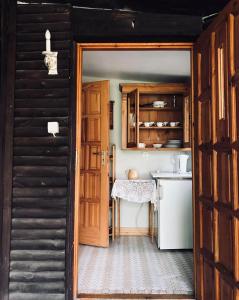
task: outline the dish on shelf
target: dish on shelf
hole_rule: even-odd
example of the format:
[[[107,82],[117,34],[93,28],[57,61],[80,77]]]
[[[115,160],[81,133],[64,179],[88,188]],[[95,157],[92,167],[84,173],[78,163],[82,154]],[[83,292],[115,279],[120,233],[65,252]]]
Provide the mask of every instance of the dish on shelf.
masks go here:
[[[164,126],[164,122],[158,122],[156,123],[157,127],[163,127]]]
[[[144,126],[147,127],[152,127],[154,124],[154,122],[144,122]]]
[[[158,122],[156,123],[157,127],[165,127],[169,125],[169,122]]]
[[[158,108],[163,108],[168,104],[164,101],[154,101],[153,103],[153,107]]]
[[[180,122],[169,122],[169,125],[172,127],[176,127],[180,125]]]
[[[168,141],[164,146],[164,148],[181,148],[182,146],[182,140],[178,139],[171,139],[173,140],[168,140]]]
[[[143,108],[147,107],[145,108],[149,107],[153,107],[153,102],[149,103],[140,104],[139,107]]]
[[[167,141],[167,144],[182,144],[182,140],[180,139],[171,139]]]
[[[143,149],[147,146],[146,145],[145,143],[138,143],[138,148]]]
[[[162,147],[164,145],[162,144],[153,144],[153,147],[156,149],[158,149]]]
[[[180,144],[166,144],[165,143],[164,148],[180,148],[183,146]]]

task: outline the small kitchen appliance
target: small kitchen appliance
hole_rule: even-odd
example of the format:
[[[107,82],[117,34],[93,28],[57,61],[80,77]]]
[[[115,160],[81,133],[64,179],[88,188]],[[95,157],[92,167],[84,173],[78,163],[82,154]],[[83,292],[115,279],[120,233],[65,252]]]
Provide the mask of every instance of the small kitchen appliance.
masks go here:
[[[176,158],[175,163],[176,161],[176,168],[175,168],[177,173],[182,174],[187,172],[187,164],[189,156],[190,155],[183,154],[179,154],[181,155],[177,155]]]

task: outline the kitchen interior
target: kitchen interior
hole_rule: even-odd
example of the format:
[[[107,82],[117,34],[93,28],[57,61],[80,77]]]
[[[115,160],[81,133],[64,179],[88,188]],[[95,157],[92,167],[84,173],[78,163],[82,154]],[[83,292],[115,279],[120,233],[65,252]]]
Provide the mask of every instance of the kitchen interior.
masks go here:
[[[191,74],[191,66],[190,51],[180,50],[162,50],[160,51],[84,51],[83,56],[83,82],[95,82],[103,80],[109,80],[110,90],[110,103],[111,125],[109,129],[111,154],[110,167],[110,180],[109,233],[110,243],[108,248],[96,247],[88,245],[80,245],[78,287],[79,292],[83,294],[145,294],[166,295],[177,294],[189,298],[194,296],[193,279],[193,234],[191,128],[191,100],[190,96]]]

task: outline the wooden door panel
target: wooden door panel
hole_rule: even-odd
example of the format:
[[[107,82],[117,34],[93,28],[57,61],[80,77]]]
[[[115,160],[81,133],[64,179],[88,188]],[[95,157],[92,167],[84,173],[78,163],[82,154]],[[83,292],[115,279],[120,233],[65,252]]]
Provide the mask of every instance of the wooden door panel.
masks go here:
[[[198,162],[199,166],[199,195],[200,197],[204,197],[210,200],[212,196],[212,156],[211,152],[199,150]]]
[[[202,35],[195,44],[194,61],[194,75],[195,81],[194,90],[195,94],[194,113],[195,128],[194,133],[195,139],[194,155],[195,187],[195,241],[196,273],[196,300],[239,300],[238,290],[239,284],[239,199],[239,174],[239,146],[238,134],[239,122],[239,17],[239,0],[229,2],[227,7]]]
[[[81,210],[80,208],[81,213],[80,218],[80,223],[83,230],[79,232],[82,234],[84,238],[87,238],[92,235],[92,241],[94,237],[90,231],[93,230],[94,233],[99,233],[99,204],[86,202],[82,201],[84,202],[81,202]],[[91,229],[86,231],[85,232],[84,228]]]
[[[79,195],[80,199],[84,199],[85,197],[85,184],[84,186],[85,179],[85,175],[86,174],[82,173],[80,175],[80,185],[81,187]]]
[[[82,118],[81,123],[81,141],[82,143],[86,142],[86,131],[87,133],[86,129],[87,123],[86,124],[87,120],[84,118]]]
[[[89,211],[89,218],[88,223],[90,228],[95,227],[98,231],[99,229],[99,224],[100,226],[99,220],[100,222],[99,217],[99,210],[100,206],[99,203],[95,204],[96,203],[90,203],[88,204],[89,208],[88,207]]]
[[[86,138],[87,142],[100,142],[101,140],[101,125],[100,118],[98,117],[94,117],[90,116],[87,120],[87,134]]]
[[[201,100],[204,99],[208,98],[209,95],[210,97],[211,79],[211,70],[209,66],[211,65],[211,43],[210,39],[206,39],[205,42],[204,47],[200,48],[200,51],[197,52],[197,67],[198,65],[197,72],[197,91],[198,95],[197,95]]]
[[[88,165],[88,169],[92,171],[94,170],[98,170],[100,169],[101,159],[101,153],[100,146],[94,145],[89,145],[88,149],[88,160],[87,158]]]
[[[206,300],[212,299],[213,300],[215,299],[215,290],[211,287],[215,286],[215,280],[214,267],[208,262],[207,262],[205,258],[202,264],[203,268],[202,275],[203,273],[202,291],[203,298],[201,299]]]
[[[86,156],[87,158],[86,153],[86,145],[81,144],[83,145],[81,145],[80,158],[80,169],[83,170],[86,168]]]
[[[99,195],[100,187],[100,182],[101,182],[100,178],[100,174],[90,173],[86,173],[85,184],[85,198],[89,201],[99,202],[100,200],[100,193]]]
[[[213,255],[214,251],[213,240],[214,237],[213,232],[213,222],[214,224],[213,215],[213,209],[201,203],[200,204],[201,218],[202,222],[201,243],[201,248],[207,252],[211,255]]]
[[[85,105],[86,107],[86,114],[90,115],[99,114],[100,114],[101,110],[101,95],[100,91],[96,90],[88,90],[87,93],[87,100],[88,100]]]
[[[232,193],[234,210],[237,211],[239,210],[239,154],[238,150],[233,150],[232,153],[232,177],[233,175],[232,184]]]
[[[228,80],[229,76],[228,71],[229,66],[228,65],[228,25],[227,21],[223,21],[218,27],[215,32],[215,73],[216,97],[217,101],[215,101],[216,123],[216,133],[217,141],[220,142],[230,137],[229,122],[229,110],[228,91],[229,87],[228,86]]]
[[[85,103],[82,104],[83,109],[82,114],[82,123],[81,158],[81,166],[80,199],[80,211],[79,234],[79,242],[83,244],[106,247],[109,245],[108,226],[109,194],[109,161],[108,157],[109,143],[109,81],[102,81],[91,83],[83,84],[82,99]]]
[[[227,270],[233,274],[233,264],[234,260],[233,249],[233,239],[234,235],[233,230],[233,218],[229,217],[222,212],[218,212],[218,227],[217,231],[218,235],[217,237],[218,245],[218,261],[222,266],[226,267]]]
[[[206,143],[210,143],[211,139],[212,139],[211,128],[211,120],[212,122],[211,113],[211,102],[209,98],[208,100],[200,101],[198,103],[199,107],[198,108],[198,119],[199,117],[198,124],[198,138],[199,138],[198,142],[199,144]]]
[[[218,152],[217,155],[217,174],[214,175],[217,179],[217,187],[218,201],[230,206],[231,206],[232,202],[231,197],[231,173],[232,175],[231,166],[231,156],[229,153],[225,152]]]
[[[200,81],[201,83],[201,91],[200,95],[201,99],[204,99],[210,96],[211,80],[211,71],[210,67],[211,63],[211,43],[210,39],[208,39],[205,44],[200,53],[201,57],[200,56],[200,61],[201,67],[200,65],[201,74],[198,76],[202,79]]]
[[[222,300],[234,300],[234,299],[238,300],[238,296],[236,299],[236,290],[234,290],[233,286],[228,283],[223,277],[219,275],[219,283],[220,287],[219,292],[219,299]]]
[[[232,142],[235,142],[239,140],[239,100],[238,102],[239,96],[239,83],[237,82],[231,89],[231,101],[232,111],[231,124],[232,138]],[[239,69],[238,71],[238,76],[239,74]],[[239,80],[239,75],[238,78]]]
[[[239,16],[238,12],[236,13],[235,14],[234,12],[232,21],[234,24],[234,30],[232,40],[232,46],[234,51],[233,52],[233,56],[231,60],[233,63],[234,68],[234,72],[238,74],[239,70],[239,40],[236,38],[234,38],[239,36]],[[234,75],[233,73],[232,75]]]
[[[238,282],[239,282],[239,254],[238,256],[239,250],[239,220],[237,218],[233,218],[233,225],[234,237],[235,241],[233,245],[234,249],[233,248],[234,258],[234,273],[235,281]],[[239,298],[239,294],[238,292],[238,296]]]

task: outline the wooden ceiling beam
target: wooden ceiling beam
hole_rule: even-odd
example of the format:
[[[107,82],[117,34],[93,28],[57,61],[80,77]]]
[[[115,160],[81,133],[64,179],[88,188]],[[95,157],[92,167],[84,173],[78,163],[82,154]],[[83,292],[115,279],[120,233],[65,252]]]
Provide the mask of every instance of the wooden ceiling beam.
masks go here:
[[[106,9],[121,10],[119,9],[153,13],[170,14],[179,14],[194,15],[203,16],[212,14],[217,12],[221,10],[228,2],[228,0],[203,0],[199,1],[185,0],[162,0],[158,1],[152,0],[142,0],[138,1],[132,0],[72,0],[72,4],[79,7],[100,8]]]
[[[202,29],[201,17],[195,16],[176,15],[154,14],[124,11],[103,10],[95,9],[73,8],[73,30],[75,40],[79,42],[126,42],[130,41],[139,42],[149,42],[186,41],[184,42],[193,41],[198,36]]]

